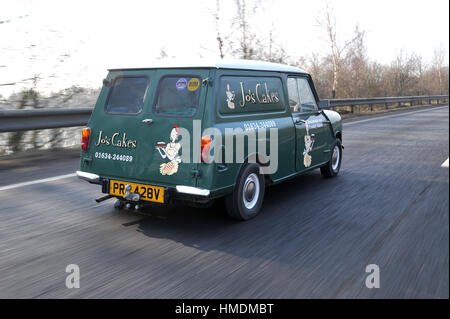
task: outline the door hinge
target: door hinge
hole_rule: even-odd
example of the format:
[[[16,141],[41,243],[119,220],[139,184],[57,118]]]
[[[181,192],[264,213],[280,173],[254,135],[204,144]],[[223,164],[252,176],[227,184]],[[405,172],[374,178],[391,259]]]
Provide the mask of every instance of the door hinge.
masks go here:
[[[192,173],[193,178],[201,177],[201,171],[197,169],[195,169],[195,168],[191,170],[191,175]]]
[[[202,85],[205,86],[207,85],[212,86],[213,82],[213,79],[209,77],[208,77],[204,79],[203,78]]]
[[[92,157],[84,157],[83,159],[83,163],[88,166],[90,165],[92,161]]]

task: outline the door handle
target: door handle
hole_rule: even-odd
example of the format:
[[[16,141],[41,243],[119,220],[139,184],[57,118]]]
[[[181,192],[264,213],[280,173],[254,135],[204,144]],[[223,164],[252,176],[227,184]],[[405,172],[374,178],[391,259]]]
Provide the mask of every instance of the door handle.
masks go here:
[[[146,119],[142,120],[142,123],[148,124],[152,124],[153,122],[153,120],[151,119]]]
[[[307,122],[305,120],[297,119],[296,119],[294,123],[297,124],[303,124]]]

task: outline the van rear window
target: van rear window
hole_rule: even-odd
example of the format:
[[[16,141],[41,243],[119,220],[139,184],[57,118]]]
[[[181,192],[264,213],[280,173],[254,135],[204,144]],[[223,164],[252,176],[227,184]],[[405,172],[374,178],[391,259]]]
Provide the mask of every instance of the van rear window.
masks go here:
[[[137,114],[141,112],[149,85],[149,79],[146,77],[129,77],[123,76],[115,79],[109,95],[107,101],[105,109],[107,113],[120,114]]]
[[[192,76],[167,76],[161,79],[154,108],[155,113],[162,115],[173,116],[191,117],[195,115],[198,107],[202,80],[200,77]]]

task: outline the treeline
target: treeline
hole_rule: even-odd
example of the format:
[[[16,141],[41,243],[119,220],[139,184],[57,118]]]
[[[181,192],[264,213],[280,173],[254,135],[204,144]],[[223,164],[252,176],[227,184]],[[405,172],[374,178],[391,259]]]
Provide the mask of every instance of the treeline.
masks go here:
[[[233,0],[233,17],[224,17],[222,5],[231,3],[216,0],[215,7],[211,12],[215,26],[217,48],[221,58],[234,58],[260,60],[289,64],[297,66],[311,73],[320,97],[325,98],[339,98],[418,95],[449,94],[449,69],[447,57],[447,53],[443,47],[434,48],[434,56],[431,63],[425,63],[421,56],[402,50],[390,64],[382,64],[371,59],[367,51],[365,41],[366,33],[356,24],[353,35],[350,39],[340,39],[337,28],[333,10],[330,6],[324,8],[321,16],[317,17],[317,23],[329,48],[328,52],[318,53],[305,57],[295,57],[288,54],[288,48],[282,43],[277,42],[276,29],[275,23],[271,25],[269,32],[257,32],[254,22],[261,18],[259,8],[264,7],[263,0]],[[225,30],[232,30],[229,34]],[[268,34],[262,38],[261,34]]]
[[[330,56],[315,57],[297,64],[304,68],[312,74],[320,97],[324,98],[333,97],[333,91],[335,98],[371,97],[384,96],[399,96],[449,94],[449,67],[437,63],[425,64],[420,56],[402,51],[391,63],[387,65],[372,61],[360,50],[350,49],[346,55],[339,62],[339,72],[337,84],[333,90],[333,69]]]

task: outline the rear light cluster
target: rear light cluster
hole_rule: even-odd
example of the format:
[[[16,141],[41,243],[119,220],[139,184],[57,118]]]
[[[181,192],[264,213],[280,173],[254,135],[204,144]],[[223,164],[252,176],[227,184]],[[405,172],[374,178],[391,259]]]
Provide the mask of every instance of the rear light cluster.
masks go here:
[[[91,134],[91,129],[87,127],[88,128],[83,128],[82,133],[82,142],[81,146],[82,150],[86,151],[88,149],[90,136]]]
[[[201,160],[203,163],[207,163],[209,158],[210,149],[211,143],[211,137],[209,136],[203,136],[201,139]]]

